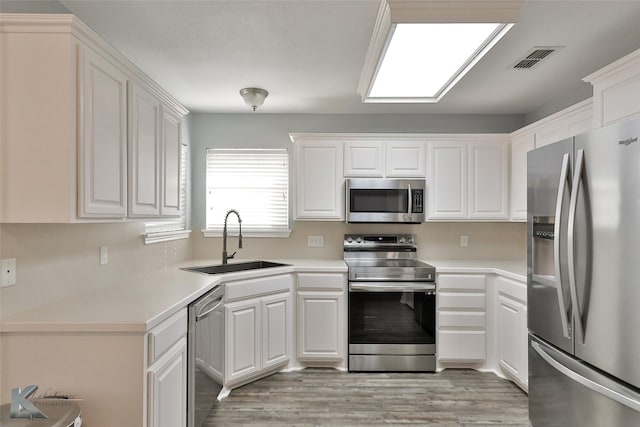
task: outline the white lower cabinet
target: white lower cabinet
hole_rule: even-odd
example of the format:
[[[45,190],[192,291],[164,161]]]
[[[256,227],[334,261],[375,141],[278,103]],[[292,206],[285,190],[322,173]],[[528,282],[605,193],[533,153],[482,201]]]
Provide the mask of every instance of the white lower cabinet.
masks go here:
[[[438,325],[437,348],[438,362],[445,364],[477,364],[485,361],[487,352],[486,335],[486,276],[482,274],[439,274],[437,279],[438,287]]]
[[[346,364],[347,327],[346,312],[346,294],[347,278],[345,274],[339,273],[298,273],[297,278],[297,359],[306,366],[311,366],[315,363],[339,363]]]
[[[261,338],[260,299],[248,301],[230,304],[226,308],[226,323],[227,327],[226,336],[226,368],[225,383],[260,372],[261,366]]]
[[[149,332],[147,353],[149,360],[149,365],[147,369],[147,427],[186,427],[187,403],[187,314],[185,308],[178,313],[156,327]]]
[[[182,337],[178,343],[162,358],[149,368],[148,372],[149,380],[149,391],[150,405],[148,409],[148,425],[155,427],[179,427],[186,426],[186,420],[187,408],[186,403],[187,381],[187,344],[186,337]]]
[[[526,285],[504,277],[496,277],[497,292],[496,317],[497,322],[496,349],[499,370],[526,390],[528,385],[528,352],[526,292]]]
[[[293,314],[291,296],[291,290],[293,286],[293,276],[288,274],[265,277],[226,283],[226,298],[228,302],[225,306],[225,348],[223,386],[228,390],[273,373],[287,365],[291,357],[293,328],[292,324]]]

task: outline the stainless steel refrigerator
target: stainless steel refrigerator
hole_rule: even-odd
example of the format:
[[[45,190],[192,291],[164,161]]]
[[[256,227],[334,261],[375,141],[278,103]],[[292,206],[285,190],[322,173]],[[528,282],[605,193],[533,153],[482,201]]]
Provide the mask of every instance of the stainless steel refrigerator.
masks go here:
[[[528,155],[528,218],[527,222],[529,365],[529,412],[533,426],[587,427],[592,426],[640,426],[640,120],[631,120],[592,131],[531,151]]]

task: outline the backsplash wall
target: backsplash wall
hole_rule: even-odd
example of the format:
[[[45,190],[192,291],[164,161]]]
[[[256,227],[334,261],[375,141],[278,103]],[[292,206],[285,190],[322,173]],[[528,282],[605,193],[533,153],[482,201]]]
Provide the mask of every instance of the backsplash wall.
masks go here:
[[[191,258],[191,244],[189,239],[144,245],[143,236],[144,223],[119,223],[115,224],[0,224],[0,245],[3,258],[16,258],[17,285],[0,289],[0,318],[50,302],[67,298],[100,287],[118,285],[119,280],[174,264]],[[99,249],[100,245],[107,245],[109,262],[105,265],[99,264]]]
[[[418,245],[418,257],[426,261],[451,259],[521,261],[526,262],[526,227],[524,223],[462,223],[430,222],[417,225],[393,224],[348,224],[341,222],[311,222],[295,221],[290,238],[251,238],[243,237],[243,249],[237,250],[237,257],[241,259],[274,259],[303,258],[342,259],[343,234],[353,233],[372,234],[399,233],[412,233],[417,235]],[[194,231],[192,236],[193,244],[193,255],[194,259],[221,260],[222,238],[203,238],[201,231]],[[325,247],[321,248],[307,248],[307,235],[323,235]],[[237,229],[231,225],[227,245],[228,252],[233,253],[237,247]],[[460,247],[460,235],[467,235],[469,239],[469,246],[465,248]]]

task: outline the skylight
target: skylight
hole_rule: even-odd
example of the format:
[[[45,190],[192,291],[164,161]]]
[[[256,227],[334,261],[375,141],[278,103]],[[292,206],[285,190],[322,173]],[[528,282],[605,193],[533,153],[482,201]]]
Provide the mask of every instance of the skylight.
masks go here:
[[[472,68],[497,42],[514,24],[486,23],[398,23],[390,33],[390,39],[380,61],[372,84],[364,102],[436,102]]]

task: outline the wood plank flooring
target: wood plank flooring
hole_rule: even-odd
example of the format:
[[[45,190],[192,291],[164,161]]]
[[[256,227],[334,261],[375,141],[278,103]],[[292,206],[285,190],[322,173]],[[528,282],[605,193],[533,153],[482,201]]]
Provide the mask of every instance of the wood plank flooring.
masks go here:
[[[513,426],[529,426],[527,395],[513,384],[490,373],[483,373],[471,370],[446,370],[440,373],[345,373],[332,370],[308,369],[298,372],[276,374],[232,391],[229,397],[213,404],[204,426],[243,426],[383,426],[398,425],[479,426],[490,425]]]

